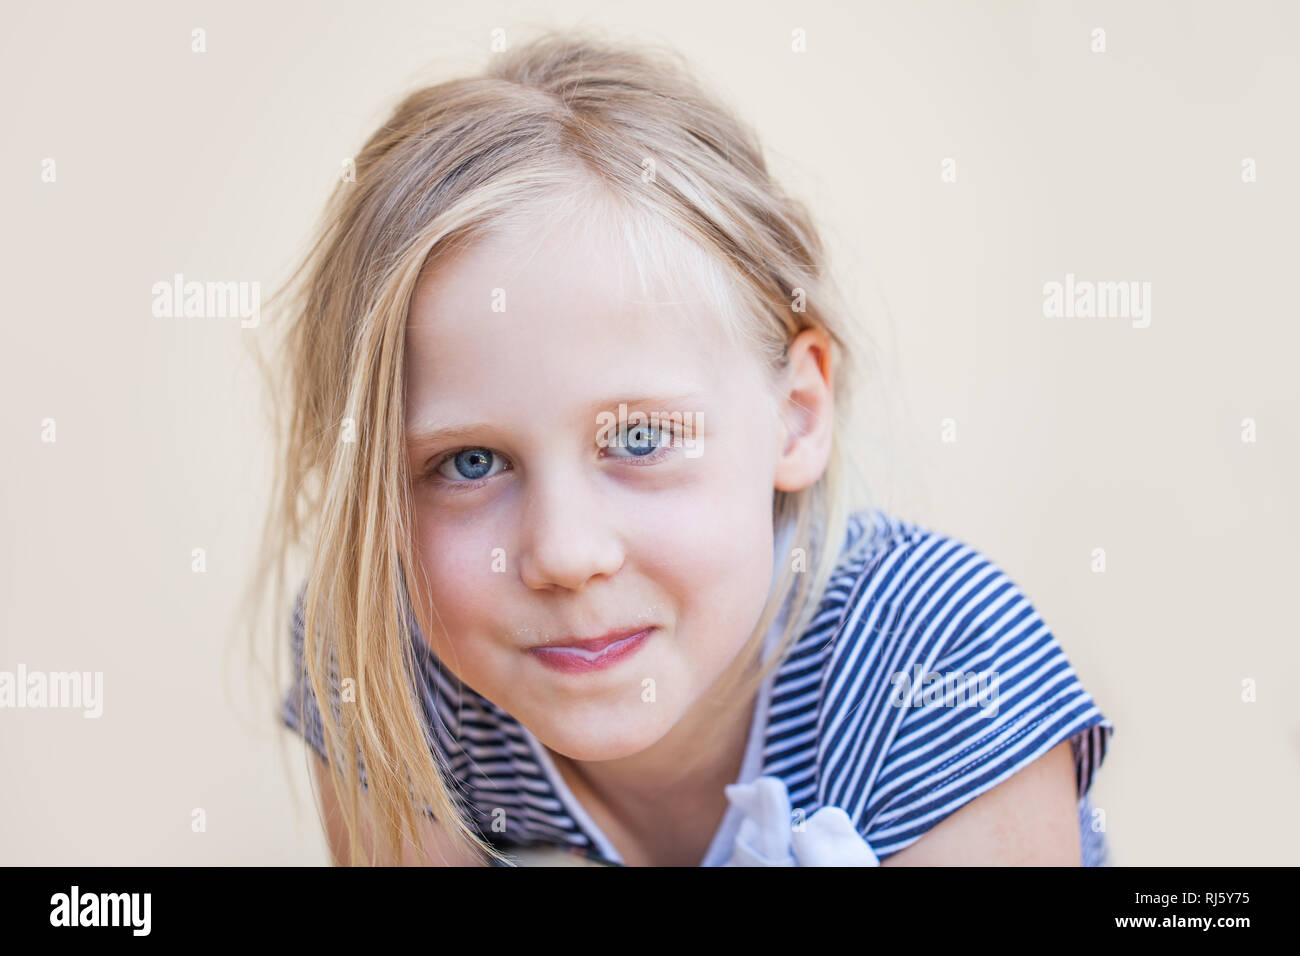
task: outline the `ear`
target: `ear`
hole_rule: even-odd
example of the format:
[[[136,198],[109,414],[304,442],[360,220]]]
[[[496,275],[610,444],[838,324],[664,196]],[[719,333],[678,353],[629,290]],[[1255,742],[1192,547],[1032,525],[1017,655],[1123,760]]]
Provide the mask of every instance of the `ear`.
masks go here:
[[[819,329],[805,329],[795,338],[788,349],[788,361],[778,402],[784,427],[781,450],[776,463],[774,488],[780,491],[799,491],[815,483],[823,474],[830,456],[834,420],[832,351],[829,337]]]

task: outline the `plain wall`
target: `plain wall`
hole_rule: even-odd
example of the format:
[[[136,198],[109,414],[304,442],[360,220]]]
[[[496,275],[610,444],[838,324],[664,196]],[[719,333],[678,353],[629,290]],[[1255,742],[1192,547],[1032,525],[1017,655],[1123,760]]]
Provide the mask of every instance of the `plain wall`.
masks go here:
[[[1105,815],[1116,864],[1293,864],[1300,860],[1300,717],[1296,712],[1297,632],[1290,606],[1297,566],[1297,210],[1300,11],[1291,3],[623,3],[390,2],[374,6],[338,1],[287,4],[65,3],[11,7],[1,39],[0,261],[9,302],[0,361],[3,531],[0,535],[0,669],[103,671],[103,717],[66,710],[0,710],[0,864],[315,864],[327,861],[298,742],[275,718],[279,689],[247,678],[232,615],[254,551],[270,478],[269,441],[247,338],[274,333],[229,319],[155,318],[151,286],[172,278],[260,281],[264,300],[293,265],[342,166],[402,94],[418,84],[483,67],[494,27],[521,43],[533,28],[582,22],[678,46],[709,84],[759,130],[776,174],[812,208],[832,249],[837,276],[881,351],[882,373],[864,407],[858,450],[884,506],[976,546],[1009,571],[1049,625],[1117,733],[1092,793]],[[1044,316],[1043,285],[1076,278],[1152,283],[1151,323]],[[285,630],[267,635],[262,658],[284,651]],[[191,52],[193,28],[206,30],[206,53]],[[1243,158],[1256,160],[1257,182],[1242,182]],[[791,52],[794,29],[806,30],[807,52]],[[941,180],[943,159],[956,159],[957,181]],[[205,549],[206,572],[192,571],[192,549]],[[41,441],[43,420],[56,420],[56,442]],[[1090,50],[1096,28],[1105,29],[1105,53]],[[1242,701],[1243,680],[1256,681],[1256,701]],[[1244,418],[1255,421],[1256,441],[1242,441]]]

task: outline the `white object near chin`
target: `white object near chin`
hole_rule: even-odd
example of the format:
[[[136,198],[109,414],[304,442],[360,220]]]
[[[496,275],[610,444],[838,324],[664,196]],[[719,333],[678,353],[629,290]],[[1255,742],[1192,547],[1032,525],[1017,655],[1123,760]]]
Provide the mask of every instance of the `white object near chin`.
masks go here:
[[[807,819],[798,831],[792,826],[789,796],[782,780],[765,775],[748,784],[730,784],[725,789],[728,800],[745,815],[738,828],[732,857],[724,866],[878,866],[879,861],[870,847],[856,831],[846,812],[839,807],[823,807]]]

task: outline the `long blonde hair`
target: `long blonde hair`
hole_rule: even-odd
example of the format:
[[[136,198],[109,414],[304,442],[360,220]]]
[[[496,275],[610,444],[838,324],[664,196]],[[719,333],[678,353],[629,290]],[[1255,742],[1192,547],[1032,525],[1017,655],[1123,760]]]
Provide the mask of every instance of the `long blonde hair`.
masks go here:
[[[725,327],[775,374],[783,368],[790,342],[803,328],[818,327],[832,340],[836,409],[846,409],[859,348],[839,292],[826,274],[826,252],[805,208],[773,183],[754,132],[694,81],[681,57],[669,50],[567,31],[550,33],[495,57],[483,74],[444,82],[407,94],[355,157],[355,176],[337,184],[309,252],[275,298],[288,300],[281,356],[265,365],[277,429],[276,484],[250,593],[273,587],[272,608],[284,608],[286,556],[303,547],[308,569],[303,596],[303,666],[319,709],[331,770],[351,840],[353,864],[397,861],[403,839],[415,840],[421,814],[429,810],[462,848],[507,861],[458,811],[420,702],[408,620],[427,602],[410,600],[420,590],[404,439],[404,333],[409,305],[419,276],[447,254],[547,203],[557,212],[594,222],[599,207],[637,249],[637,268],[667,274],[671,263],[687,258],[715,295]],[[774,652],[727,689],[728,706],[745,704],[812,618],[845,538],[850,511],[839,421],[829,463],[819,482],[797,493],[774,491],[772,524],[789,546],[762,617],[740,654],[759,663],[764,637],[780,615],[782,632]],[[359,757],[365,772],[371,822],[382,839],[385,857],[364,861],[359,842]],[[355,679],[355,704],[334,711],[331,702],[331,670]]]

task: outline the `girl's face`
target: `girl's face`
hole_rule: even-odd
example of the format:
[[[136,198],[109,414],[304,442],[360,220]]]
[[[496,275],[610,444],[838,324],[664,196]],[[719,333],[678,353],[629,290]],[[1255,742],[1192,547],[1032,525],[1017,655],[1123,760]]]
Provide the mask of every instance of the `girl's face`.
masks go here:
[[[422,276],[411,305],[406,341],[406,421],[418,550],[429,588],[432,650],[458,678],[522,722],[545,746],[574,760],[607,760],[636,754],[663,738],[730,666],[758,621],[772,584],[774,475],[787,436],[759,361],[727,344],[718,321],[677,289],[658,297],[669,304],[645,304],[620,286],[615,242],[584,242],[567,233],[522,243],[501,236],[482,240]],[[653,630],[613,665],[585,671],[577,654],[536,649],[645,627]],[[659,433],[630,427],[621,444],[617,426],[621,403],[626,413],[683,413],[684,435],[663,416]]]

